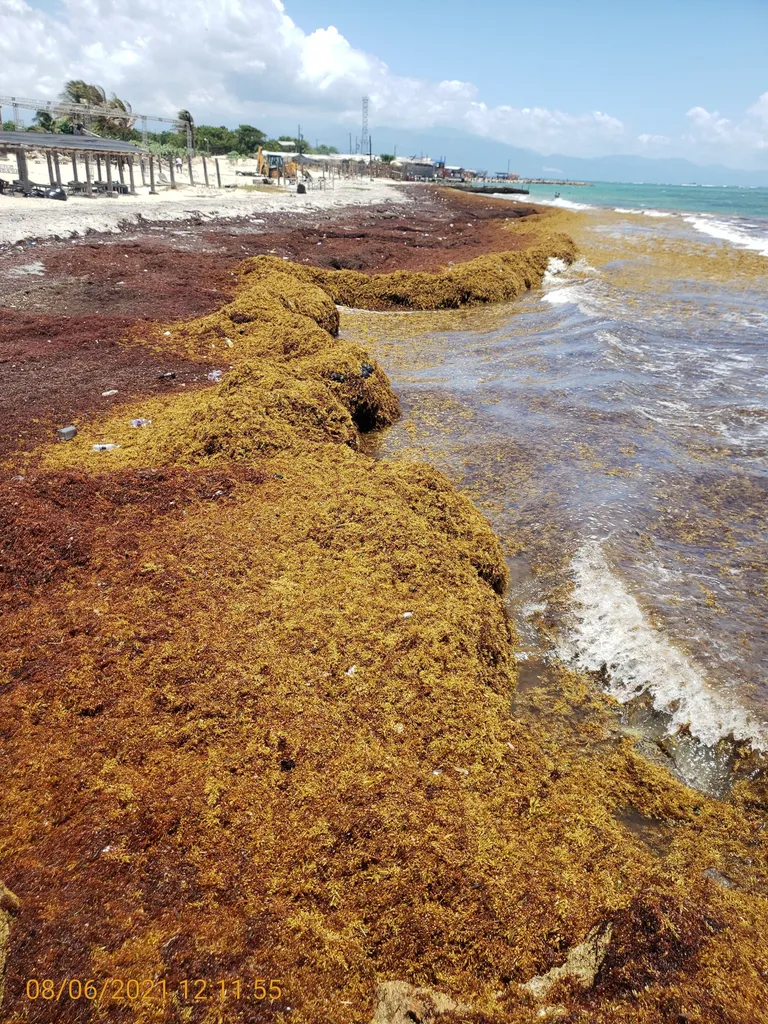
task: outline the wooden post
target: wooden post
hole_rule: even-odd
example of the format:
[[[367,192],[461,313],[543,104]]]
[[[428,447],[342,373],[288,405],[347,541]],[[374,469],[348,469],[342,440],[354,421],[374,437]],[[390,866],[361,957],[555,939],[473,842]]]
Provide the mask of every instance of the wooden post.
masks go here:
[[[142,187],[146,186],[145,173],[145,161],[144,157],[140,157],[139,161],[141,178]]]
[[[73,152],[72,157],[73,181],[78,182],[79,181],[77,164],[77,154]]]
[[[21,182],[25,184],[28,182],[28,172],[25,153],[20,149],[16,151],[18,175]]]
[[[149,160],[150,193],[150,195],[156,195],[157,193],[155,189],[154,164],[154,159],[152,155],[150,155]]]
[[[55,173],[56,183],[59,187],[62,185],[61,170],[59,156],[58,152],[55,151],[53,156],[55,169]]]
[[[87,152],[84,154],[84,158],[86,177],[86,194],[91,197],[93,193],[92,184],[90,158]]]
[[[48,169],[49,180],[51,186],[55,185],[53,168],[51,156],[50,152],[46,152],[46,157]]]
[[[189,181],[191,185],[194,185],[193,171],[192,164],[192,158],[188,153],[187,157],[187,161],[189,177]]]
[[[128,165],[130,185],[130,193],[135,196],[136,193],[135,187],[134,172],[134,159],[132,155],[128,159]]]
[[[113,196],[112,185],[111,160],[111,156],[107,155],[105,159],[106,180],[107,186],[107,195],[111,197]]]
[[[216,173],[217,177],[218,187],[221,188],[222,186],[220,170],[219,162],[217,158],[215,160]]]
[[[203,170],[205,185],[209,187],[209,181],[207,168],[207,164],[206,160],[205,155],[202,155],[202,162]]]
[[[172,190],[176,188],[175,180],[174,163],[174,158],[169,156],[169,166],[171,186]]]
[[[118,155],[117,160],[117,164],[120,182],[123,186],[125,184],[124,177],[123,157]]]
[[[101,167],[101,160],[100,156],[96,155],[95,160],[96,158],[97,174],[97,181],[101,181],[102,170]]]

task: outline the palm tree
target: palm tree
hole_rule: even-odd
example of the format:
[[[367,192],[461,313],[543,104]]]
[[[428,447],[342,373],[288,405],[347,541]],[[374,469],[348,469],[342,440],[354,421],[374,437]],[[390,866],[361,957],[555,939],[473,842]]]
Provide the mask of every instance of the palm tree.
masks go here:
[[[94,126],[99,134],[126,139],[130,137],[130,132],[136,121],[136,117],[115,117],[107,115],[100,115],[94,121]],[[105,102],[105,106],[116,111],[120,111],[126,114],[130,114],[132,109],[130,103],[120,99],[113,93],[111,99]]]
[[[194,150],[196,147],[196,139],[194,119],[189,111],[185,109],[180,109],[177,115],[179,122],[181,122],[182,131],[186,131],[187,127],[190,129],[191,146]]]
[[[53,115],[48,111],[44,110],[38,110],[33,119],[33,123],[28,130],[35,132],[57,132],[57,122]]]
[[[89,118],[88,107],[109,108],[127,114],[131,114],[131,104],[119,98],[113,93],[111,99],[107,99],[106,92],[103,87],[80,80],[71,80],[66,83],[60,98],[67,103],[85,107],[83,119],[87,125]],[[136,117],[115,117],[100,113],[93,121],[93,126],[99,134],[120,138],[129,137],[129,133],[135,122]]]
[[[69,104],[84,104],[92,106],[106,106],[107,102],[105,90],[98,85],[86,83],[82,80],[72,80],[67,82],[60,98]]]

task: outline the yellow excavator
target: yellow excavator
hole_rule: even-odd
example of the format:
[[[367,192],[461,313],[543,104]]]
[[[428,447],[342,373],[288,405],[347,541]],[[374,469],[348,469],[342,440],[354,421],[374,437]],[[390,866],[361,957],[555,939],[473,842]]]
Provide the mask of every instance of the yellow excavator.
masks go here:
[[[273,180],[281,178],[298,180],[298,166],[294,159],[286,160],[284,154],[277,152],[266,151],[259,147],[257,153],[257,174],[268,180]]]

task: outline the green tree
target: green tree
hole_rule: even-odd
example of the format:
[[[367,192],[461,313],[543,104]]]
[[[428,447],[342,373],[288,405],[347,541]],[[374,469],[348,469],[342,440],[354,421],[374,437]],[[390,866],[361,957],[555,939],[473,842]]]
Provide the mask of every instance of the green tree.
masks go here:
[[[28,128],[28,131],[46,133],[73,134],[74,128],[72,122],[67,118],[56,118],[47,110],[38,110],[36,113],[32,123]]]
[[[82,104],[94,106],[103,106],[107,104],[106,93],[102,87],[87,83],[83,80],[71,80],[66,83],[60,99],[72,104]]]
[[[336,154],[340,151],[334,146],[330,146],[322,144],[309,151],[312,153],[322,155],[327,155]]]
[[[395,158],[394,154],[388,154],[382,153],[379,157],[380,161],[384,163],[392,163]]]
[[[224,155],[236,149],[238,142],[235,132],[224,126],[199,125],[196,132],[197,145],[201,150],[212,155]]]
[[[102,86],[80,80],[69,80],[61,94],[61,99],[68,104],[82,106],[84,123],[89,124],[96,133],[108,137],[123,139],[131,139],[131,131],[136,119],[130,116],[111,116],[107,114],[100,114],[91,120],[88,107],[108,108],[126,115],[131,115],[131,104],[113,94],[109,100]]]
[[[13,120],[9,120],[2,123],[2,131],[16,131],[16,125]]]
[[[236,142],[235,148],[239,154],[244,155],[255,153],[259,146],[262,145],[266,138],[266,134],[250,125],[241,125],[235,130]]]

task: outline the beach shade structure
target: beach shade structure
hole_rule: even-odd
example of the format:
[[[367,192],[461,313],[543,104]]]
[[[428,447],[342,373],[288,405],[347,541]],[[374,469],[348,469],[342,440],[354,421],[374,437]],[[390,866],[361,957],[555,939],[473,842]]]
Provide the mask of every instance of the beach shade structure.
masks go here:
[[[30,178],[27,159],[31,153],[44,154],[48,168],[49,185],[61,185],[61,159],[65,158],[71,162],[73,178],[66,186],[70,194],[103,195],[127,194],[135,189],[132,166],[134,159],[145,154],[145,150],[128,142],[91,135],[72,135],[53,133],[14,131],[0,131],[0,152],[16,155],[18,179],[14,184],[17,191],[26,193],[35,185]],[[130,188],[121,180],[114,181],[112,174],[113,160],[120,179],[124,177],[124,162],[128,164],[130,175]],[[97,167],[105,166],[106,181],[100,181],[100,175],[93,180],[91,158],[95,158]],[[78,159],[82,161],[85,171],[84,181],[78,173]]]

